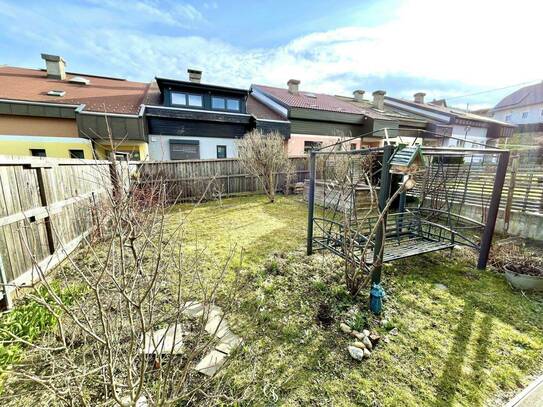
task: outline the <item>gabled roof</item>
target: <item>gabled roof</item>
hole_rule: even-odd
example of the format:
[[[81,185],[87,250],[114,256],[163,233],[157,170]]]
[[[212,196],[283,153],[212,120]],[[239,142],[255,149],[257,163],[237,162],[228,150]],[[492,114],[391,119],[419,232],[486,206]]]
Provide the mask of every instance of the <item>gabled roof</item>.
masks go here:
[[[535,104],[543,103],[543,81],[540,83],[524,87],[512,93],[504,98],[495,106],[493,110],[497,110],[511,108],[517,108]]]
[[[123,79],[109,78],[84,74],[66,73],[67,80],[49,79],[45,70],[0,66],[0,99],[34,102],[44,102],[58,104],[78,105],[85,104],[84,111],[89,111],[128,114],[137,114],[139,110],[148,87],[146,83],[127,81]],[[69,78],[80,77],[90,80],[88,85],[70,83]],[[52,90],[60,90],[65,92],[64,96],[50,96],[46,93]]]
[[[336,98],[352,104],[364,110],[363,114],[374,119],[387,120],[395,120],[415,122],[422,125],[427,121],[424,117],[420,116],[396,109],[390,106],[384,106],[384,110],[379,110],[375,108],[370,100],[356,101],[353,97],[341,96],[337,95]]]
[[[252,85],[252,87],[262,92],[286,108],[300,108],[326,111],[342,113],[360,114],[364,114],[364,110],[347,102],[330,95],[305,91],[299,91],[298,94],[292,94],[287,89],[261,85]]]
[[[424,115],[424,112],[428,112],[445,116],[450,120],[454,118],[482,122],[480,123],[496,124],[508,127],[517,127],[514,125],[493,119],[489,117],[482,116],[467,112],[463,110],[451,107],[429,103],[416,103],[416,102],[404,99],[385,96],[385,105],[388,102],[393,102],[401,104],[412,109],[417,109],[421,112],[418,114]]]

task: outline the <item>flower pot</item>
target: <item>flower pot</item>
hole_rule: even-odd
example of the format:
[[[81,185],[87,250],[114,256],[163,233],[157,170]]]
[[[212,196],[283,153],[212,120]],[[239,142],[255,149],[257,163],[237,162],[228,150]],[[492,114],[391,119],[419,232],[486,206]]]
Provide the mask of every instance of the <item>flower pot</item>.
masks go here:
[[[508,266],[505,266],[505,275],[508,282],[514,287],[521,290],[530,291],[543,291],[543,276],[538,276],[522,274],[511,270]]]

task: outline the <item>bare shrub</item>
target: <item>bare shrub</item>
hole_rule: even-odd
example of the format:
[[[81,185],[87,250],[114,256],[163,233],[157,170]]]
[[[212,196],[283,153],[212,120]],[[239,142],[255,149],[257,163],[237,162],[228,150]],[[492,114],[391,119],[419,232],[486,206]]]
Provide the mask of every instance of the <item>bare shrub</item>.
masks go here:
[[[258,129],[246,134],[242,139],[237,141],[238,156],[243,167],[250,174],[258,178],[269,201],[273,203],[278,186],[281,174],[285,174],[287,181],[291,176],[293,169],[286,150],[283,136],[277,132],[264,134]]]
[[[211,313],[217,312],[216,303],[222,305],[221,319],[227,315],[239,286],[236,272],[228,263],[221,264],[206,256],[202,247],[189,247],[183,236],[183,221],[191,213],[177,216],[173,225],[169,224],[166,186],[159,179],[145,184],[145,189],[136,180],[127,190],[106,192],[97,215],[101,221],[101,235],[88,235],[76,255],[70,255],[54,276],[47,276],[32,252],[28,253],[40,278],[40,287],[27,295],[43,307],[56,321],[54,329],[35,344],[8,332],[12,341],[24,344],[27,348],[26,357],[9,372],[2,397],[4,405],[51,405],[88,406],[107,405],[136,406],[144,400],[150,405],[206,404],[210,400],[222,400],[221,381],[213,381],[194,370],[195,365],[216,346],[217,339],[206,325]],[[177,332],[176,342],[182,341],[181,353],[155,340],[151,334],[160,328]],[[203,311],[194,320],[186,313],[192,299],[203,305]],[[58,292],[75,288],[79,295],[71,296],[69,301]],[[229,278],[230,289],[221,284],[227,273],[234,273]],[[110,173],[96,174],[96,183],[106,179]]]
[[[492,245],[490,253],[489,260],[490,265],[491,265],[500,271],[505,271],[506,267],[510,270],[520,274],[539,276],[543,276],[543,259],[537,256],[526,248],[523,244],[509,240]]]

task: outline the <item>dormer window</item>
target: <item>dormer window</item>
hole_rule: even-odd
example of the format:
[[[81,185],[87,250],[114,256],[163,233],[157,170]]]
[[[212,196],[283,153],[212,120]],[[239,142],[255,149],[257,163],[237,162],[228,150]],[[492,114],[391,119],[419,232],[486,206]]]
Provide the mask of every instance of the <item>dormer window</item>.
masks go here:
[[[228,105],[226,106],[227,110],[235,111],[239,111],[240,109],[240,101],[237,99],[227,99],[226,104]]]
[[[238,99],[229,98],[213,96],[211,99],[212,110],[217,110],[240,111],[240,100]]]
[[[188,105],[191,106],[197,107],[201,107],[203,106],[202,97],[203,96],[199,95],[188,94]]]
[[[226,107],[226,102],[225,98],[219,97],[212,97],[212,109],[217,109],[224,110]]]
[[[180,92],[171,92],[171,104],[180,106],[199,107],[203,107],[203,100],[202,95],[195,94],[191,94]]]

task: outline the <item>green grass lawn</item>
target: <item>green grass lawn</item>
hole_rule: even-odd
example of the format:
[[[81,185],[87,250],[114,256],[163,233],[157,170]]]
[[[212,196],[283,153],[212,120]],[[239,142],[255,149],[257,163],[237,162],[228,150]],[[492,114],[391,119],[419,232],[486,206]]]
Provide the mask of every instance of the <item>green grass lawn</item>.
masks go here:
[[[341,264],[335,257],[318,254],[308,257],[304,255],[306,215],[305,205],[298,201],[299,197],[279,198],[275,204],[268,204],[263,196],[231,199],[205,204],[191,212],[186,221],[186,235],[188,246],[203,248],[217,262],[224,262],[234,248],[237,254],[235,264],[242,258],[247,282],[237,295],[233,314],[228,317],[235,332],[244,338],[245,343],[222,373],[224,382],[233,400],[252,405],[377,405],[381,406],[460,405],[494,405],[526,385],[531,375],[542,370],[543,330],[543,297],[514,292],[501,276],[491,271],[480,272],[474,268],[475,255],[462,250],[421,256],[397,262],[386,267],[383,276],[387,297],[385,317],[390,323],[385,328],[368,313],[365,296],[353,301],[343,286]],[[337,330],[339,322],[352,318],[353,306],[357,322],[390,337],[390,343],[380,343],[369,360],[358,362],[351,359],[346,350],[351,338]],[[179,205],[168,217],[172,229],[189,212],[189,206]],[[316,315],[323,303],[330,309],[334,322],[327,327],[319,323]],[[387,334],[392,327],[398,327],[398,336]],[[437,283],[446,285],[446,289],[435,287]]]
[[[305,256],[306,206],[298,196],[280,197],[270,205],[262,195],[206,203],[195,208],[188,204],[172,207],[167,216],[167,230],[173,233],[181,224],[184,237],[181,244],[189,258],[202,250],[206,258],[193,266],[211,272],[204,277],[212,277],[230,257],[227,275],[222,279],[217,302],[224,307],[228,293],[235,289],[233,305],[227,318],[234,332],[243,338],[245,344],[229,357],[229,362],[213,383],[227,396],[219,401],[220,405],[412,406],[497,405],[527,384],[531,376],[543,370],[543,297],[513,291],[502,276],[490,270],[483,272],[474,269],[476,256],[465,249],[420,256],[387,265],[383,271],[383,284],[387,292],[384,315],[380,318],[372,317],[367,308],[367,290],[357,300],[348,295],[344,285],[342,264],[336,256],[321,254]],[[384,338],[369,359],[359,362],[352,359],[346,350],[352,339],[338,330],[339,322],[347,322],[378,331]],[[33,311],[31,303],[0,324],[10,330],[27,320],[43,329],[31,332],[30,340],[51,327],[51,322]],[[23,355],[24,347],[0,349],[0,366]],[[82,250],[75,259],[92,267]],[[322,324],[322,309],[326,311],[332,322]],[[197,299],[197,292],[186,292],[186,299]],[[167,274],[163,280],[167,287],[170,283]],[[389,333],[397,327],[398,335]],[[383,326],[382,317],[389,322]]]

